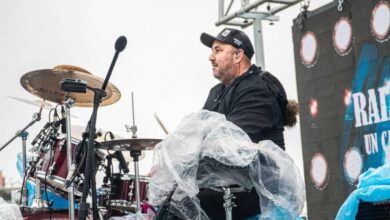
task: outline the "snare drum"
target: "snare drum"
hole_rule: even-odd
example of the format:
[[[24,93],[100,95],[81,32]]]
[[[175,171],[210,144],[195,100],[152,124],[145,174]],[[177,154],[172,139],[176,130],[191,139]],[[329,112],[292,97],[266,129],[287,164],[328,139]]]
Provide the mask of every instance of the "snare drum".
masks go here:
[[[42,183],[47,184],[54,188],[59,190],[65,193],[67,192],[66,185],[66,179],[68,174],[67,159],[66,143],[64,139],[56,140],[52,150],[48,150],[42,154],[42,158],[40,160],[37,165],[36,176],[37,178],[41,179]],[[73,163],[76,163],[76,170],[79,170],[80,173],[84,173],[85,164],[85,160],[74,160],[75,154],[76,149],[79,142],[77,139],[72,139],[71,148],[72,155],[72,159]],[[81,180],[75,180],[76,189],[74,195],[77,197],[81,197],[82,184]],[[104,153],[99,151],[95,151],[96,159],[96,166],[99,166],[104,160]],[[83,153],[79,153],[82,154],[75,157],[79,158],[83,158]],[[77,174],[75,172],[72,176]]]
[[[125,210],[129,211],[133,211],[136,204],[135,180],[135,176],[126,174],[125,175],[121,174],[113,174],[111,185],[111,193],[109,202],[109,206],[113,209]],[[144,176],[140,176],[140,201],[142,202],[147,201],[147,197],[148,185],[150,181],[150,177]]]

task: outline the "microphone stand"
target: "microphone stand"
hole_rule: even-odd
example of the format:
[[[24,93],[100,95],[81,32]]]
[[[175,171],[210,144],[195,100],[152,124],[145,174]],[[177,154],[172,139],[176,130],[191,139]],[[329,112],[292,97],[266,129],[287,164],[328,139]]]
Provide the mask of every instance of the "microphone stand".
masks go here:
[[[86,165],[85,170],[85,177],[83,186],[83,190],[82,199],[79,205],[79,219],[86,219],[88,213],[89,205],[86,201],[87,196],[90,189],[92,190],[92,201],[93,215],[93,219],[98,219],[97,199],[96,190],[96,163],[95,159],[94,148],[96,128],[96,121],[98,108],[102,98],[106,96],[105,90],[92,88],[88,86],[87,88],[94,92],[94,102],[93,111],[90,120],[88,124],[88,131],[89,133],[87,149]]]
[[[127,42],[126,37],[122,36],[117,39],[115,46],[115,53],[108,72],[104,82],[101,89],[96,88],[86,87],[94,92],[94,102],[92,114],[90,120],[88,124],[89,136],[88,141],[86,162],[85,171],[85,177],[83,186],[83,190],[81,202],[79,204],[79,219],[85,220],[88,214],[89,205],[86,201],[87,195],[91,187],[92,195],[93,219],[98,219],[99,214],[97,205],[96,182],[96,165],[94,149],[96,128],[96,124],[97,112],[100,104],[102,100],[107,94],[105,91],[107,85],[119,54],[119,53],[125,49]]]
[[[0,152],[6,147],[14,140],[18,137],[21,137],[22,141],[22,148],[23,162],[22,160],[23,166],[23,174],[24,172],[23,178],[26,178],[27,172],[27,163],[26,154],[27,156],[26,149],[26,142],[28,134],[27,129],[37,122],[40,121],[41,117],[42,107],[41,107],[38,113],[34,113],[32,118],[34,119],[26,126],[21,130],[16,133],[11,139],[0,148]],[[27,181],[25,181],[26,183],[22,186],[23,196],[24,202],[23,200],[24,205],[28,205],[27,192]]]

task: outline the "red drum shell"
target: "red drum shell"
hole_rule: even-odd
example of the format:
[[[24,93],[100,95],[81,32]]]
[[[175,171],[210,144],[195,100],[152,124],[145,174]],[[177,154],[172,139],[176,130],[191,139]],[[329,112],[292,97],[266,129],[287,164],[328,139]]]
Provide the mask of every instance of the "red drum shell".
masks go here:
[[[50,186],[63,192],[67,192],[67,189],[65,188],[66,180],[68,173],[67,159],[66,142],[64,139],[59,139],[54,143],[52,152],[48,151],[42,154],[42,156],[37,166],[36,175],[37,178],[41,179],[42,183],[50,185]],[[101,152],[95,151],[96,157],[96,166],[98,166],[103,162],[104,158],[104,154]],[[73,160],[77,144],[80,142],[76,139],[72,139],[71,148],[72,156]],[[81,164],[76,164],[76,170],[79,169],[80,173],[84,173],[85,161]],[[81,197],[81,184],[78,184],[77,190],[75,190],[75,196]]]
[[[111,186],[111,190],[110,203],[111,208],[120,209],[125,209],[132,205],[136,204],[135,185],[135,176],[131,175],[113,174]],[[147,201],[147,196],[148,186],[150,178],[146,176],[140,176],[140,202]]]

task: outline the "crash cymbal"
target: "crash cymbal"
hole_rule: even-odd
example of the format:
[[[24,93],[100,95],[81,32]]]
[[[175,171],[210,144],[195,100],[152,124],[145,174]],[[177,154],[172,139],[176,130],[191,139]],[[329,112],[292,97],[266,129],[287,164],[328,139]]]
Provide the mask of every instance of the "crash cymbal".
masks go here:
[[[45,109],[49,110],[54,108],[51,103],[48,102],[44,100],[37,100],[33,101],[17,97],[9,96],[7,96],[7,97],[24,103],[39,107]],[[79,117],[71,113],[71,117],[73,118],[77,118]]]
[[[50,109],[54,107],[50,104],[50,103],[43,100],[37,100],[33,101],[21,98],[11,96],[7,96],[7,97],[24,103],[39,107],[45,109]]]
[[[94,93],[88,89],[86,93],[66,93],[61,90],[60,81],[67,79],[78,79],[87,81],[87,86],[94,88],[101,88],[103,84],[104,80],[99,77],[95,76],[83,69],[78,67],[66,65],[55,66],[53,69],[44,69],[32,71],[24,74],[20,80],[22,86],[29,92],[43,99],[57,103],[63,104],[67,99],[69,97],[75,99],[75,106],[84,107],[92,107],[93,105]],[[113,104],[119,100],[121,95],[119,90],[111,83],[109,83],[106,88],[107,96],[103,98],[100,104],[102,106]]]
[[[103,142],[101,144],[99,147],[100,148],[108,150],[122,151],[139,150],[153,150],[155,146],[156,145],[162,140],[160,139],[154,139],[138,138],[134,138],[132,139],[127,139],[115,140]]]

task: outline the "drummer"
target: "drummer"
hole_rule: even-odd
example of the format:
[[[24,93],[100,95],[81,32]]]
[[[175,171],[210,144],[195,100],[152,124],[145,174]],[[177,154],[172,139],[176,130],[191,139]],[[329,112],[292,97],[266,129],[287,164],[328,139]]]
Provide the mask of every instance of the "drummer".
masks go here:
[[[227,119],[245,131],[253,142],[256,143],[262,140],[271,140],[284,150],[285,146],[283,132],[285,126],[294,126],[297,120],[298,106],[296,102],[288,101],[285,91],[282,85],[276,77],[251,63],[251,59],[255,53],[251,42],[247,35],[242,31],[230,28],[225,28],[215,37],[206,33],[202,33],[200,37],[201,42],[212,50],[208,58],[211,63],[214,77],[221,82],[211,89],[203,109],[220,113],[225,115]],[[252,191],[235,193],[234,203],[238,206],[232,210],[233,219],[245,219],[260,213],[259,198],[253,187]],[[200,200],[202,209],[206,212],[210,219],[225,219],[225,211],[223,205],[223,192],[219,192],[209,189],[202,189],[197,196]]]

